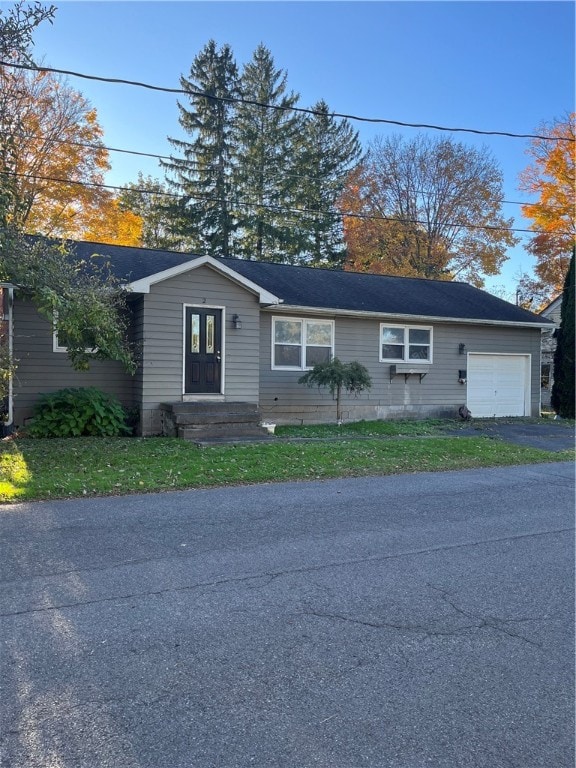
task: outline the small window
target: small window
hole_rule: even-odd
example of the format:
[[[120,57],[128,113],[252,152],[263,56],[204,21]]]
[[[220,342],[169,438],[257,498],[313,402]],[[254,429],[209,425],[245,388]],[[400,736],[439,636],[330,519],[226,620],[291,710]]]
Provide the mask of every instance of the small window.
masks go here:
[[[412,361],[427,362],[432,362],[432,327],[386,325],[382,324],[380,338],[380,362],[408,362]]]
[[[215,346],[215,335],[214,331],[215,325],[215,319],[214,315],[206,315],[206,354],[213,354]]]
[[[549,363],[541,364],[541,388],[546,390],[550,389],[550,380],[551,366]]]
[[[311,320],[288,318],[273,318],[272,329],[272,368],[277,369],[281,368],[302,370],[311,368],[320,363],[329,362],[333,356],[334,338],[334,321],[320,320]]]
[[[65,333],[54,328],[53,335],[53,351],[66,353],[68,350],[68,343]],[[86,352],[97,352],[94,336],[88,332],[83,335],[84,337],[85,344],[84,348]]]
[[[190,353],[196,354],[200,352],[200,316],[197,314],[192,314],[190,320],[191,325],[190,332]]]

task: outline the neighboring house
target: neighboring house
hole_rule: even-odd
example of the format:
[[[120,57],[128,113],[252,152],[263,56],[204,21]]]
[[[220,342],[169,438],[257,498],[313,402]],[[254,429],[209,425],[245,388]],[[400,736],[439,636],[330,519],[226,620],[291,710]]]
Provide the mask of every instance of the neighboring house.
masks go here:
[[[561,310],[563,293],[562,293],[539,312],[540,316],[552,321],[555,326],[543,330],[542,337],[541,366],[541,392],[542,408],[551,408],[551,393],[554,380],[554,355],[556,348],[556,332],[560,325],[561,319]]]
[[[441,416],[457,416],[459,406],[466,404],[475,417],[540,415],[540,330],[551,322],[464,283],[345,272],[91,243],[74,243],[76,256],[86,259],[96,253],[104,255],[131,290],[129,301],[133,338],[140,346],[140,366],[135,376],[128,375],[116,361],[94,361],[88,373],[74,371],[51,328],[30,303],[15,298],[11,314],[13,349],[18,366],[13,387],[13,423],[24,425],[39,394],[68,386],[96,386],[117,396],[124,405],[139,409],[141,435],[163,433],[163,403],[228,401],[257,404],[263,419],[281,424],[327,422],[335,419],[335,407],[330,393],[297,383],[305,370],[336,355],[344,362],[356,360],[366,366],[372,379],[372,390],[342,399],[345,420]]]

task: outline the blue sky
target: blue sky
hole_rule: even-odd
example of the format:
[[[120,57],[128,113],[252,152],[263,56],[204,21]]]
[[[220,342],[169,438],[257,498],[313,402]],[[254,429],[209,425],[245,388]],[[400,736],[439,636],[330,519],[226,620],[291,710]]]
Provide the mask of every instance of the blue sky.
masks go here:
[[[181,74],[188,75],[192,61],[210,38],[231,45],[239,65],[244,64],[261,41],[271,50],[277,65],[287,71],[289,87],[301,95],[300,106],[310,106],[322,97],[337,112],[409,122],[533,134],[538,125],[574,109],[574,38],[575,6],[573,2],[241,2],[55,2],[58,8],[53,26],[45,24],[35,34],[35,56],[47,65],[101,76],[141,81],[176,88]],[[170,152],[166,136],[181,137],[175,95],[71,78],[71,84],[85,95],[97,109],[106,145],[161,154]],[[527,140],[456,133],[455,138],[475,147],[487,146],[503,170],[506,200],[526,200],[526,194],[518,191],[518,174],[527,164]],[[160,178],[164,176],[155,161],[111,152],[112,169],[107,183],[122,184],[135,180],[139,170]],[[530,271],[534,260],[519,246],[512,250],[501,275],[486,282],[490,289],[504,286],[512,293],[519,270]],[[414,129],[355,123],[364,145],[375,136],[398,132],[410,138],[418,133]],[[505,214],[515,218],[515,226],[527,227],[518,205],[505,205]]]

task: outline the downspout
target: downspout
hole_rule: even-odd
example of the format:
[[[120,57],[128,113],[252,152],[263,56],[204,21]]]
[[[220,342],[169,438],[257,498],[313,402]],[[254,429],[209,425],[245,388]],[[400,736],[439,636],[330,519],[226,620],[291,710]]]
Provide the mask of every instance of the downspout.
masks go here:
[[[8,346],[9,360],[12,361],[13,357],[13,313],[14,285],[7,283],[0,283],[0,287],[5,290],[2,312],[0,319],[8,323]],[[8,384],[8,417],[3,423],[4,429],[13,425],[13,377],[11,374]]]
[[[8,327],[9,349],[9,358],[11,362],[13,359],[13,313],[14,291],[14,285],[8,285]],[[4,426],[13,426],[13,373],[9,380],[8,409],[8,419]]]

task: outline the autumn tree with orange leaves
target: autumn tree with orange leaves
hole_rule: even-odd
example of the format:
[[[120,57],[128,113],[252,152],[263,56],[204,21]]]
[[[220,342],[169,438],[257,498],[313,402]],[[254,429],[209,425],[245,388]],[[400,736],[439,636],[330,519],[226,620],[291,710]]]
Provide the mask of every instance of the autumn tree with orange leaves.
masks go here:
[[[438,279],[464,279],[479,287],[483,286],[483,275],[496,275],[507,258],[507,249],[517,243],[511,229],[512,220],[502,217],[502,173],[487,149],[476,150],[450,138],[436,139],[421,135],[408,141],[399,136],[379,138],[372,142],[359,170],[350,176],[348,186],[341,201],[348,255],[345,269]]]
[[[531,220],[530,228],[537,231],[527,247],[536,260],[535,278],[524,277],[520,284],[521,293],[534,297],[533,306],[542,305],[561,293],[570,262],[572,250],[576,242],[576,181],[575,168],[576,146],[576,113],[567,114],[563,117],[541,125],[536,132],[545,138],[534,138],[527,152],[532,161],[520,175],[520,190],[539,196],[537,201],[523,206],[522,214]]]
[[[94,358],[109,358],[121,361],[130,372],[135,372],[136,364],[134,350],[127,337],[126,290],[98,258],[88,263],[78,260],[65,244],[24,235],[32,229],[40,233],[71,235],[102,221],[86,215],[87,211],[104,213],[102,205],[117,209],[110,196],[82,197],[83,182],[99,177],[107,166],[107,156],[100,140],[101,134],[95,115],[84,99],[61,82],[46,75],[24,75],[17,65],[32,66],[33,32],[40,23],[53,20],[55,8],[19,2],[6,9],[0,8],[0,58],[17,66],[4,66],[0,71],[0,282],[12,283],[19,298],[28,298],[59,333],[66,334],[69,361],[76,369],[87,369]],[[0,398],[5,397],[16,364],[6,335],[0,335]],[[53,176],[67,181],[62,185],[43,177]],[[86,337],[94,340],[94,349],[86,350]]]
[[[25,231],[55,237],[78,239],[87,238],[127,245],[139,245],[141,227],[131,214],[120,211],[111,192],[102,187],[105,172],[109,169],[108,152],[102,142],[102,130],[98,122],[96,112],[82,95],[54,74],[0,67],[0,163],[11,190],[7,216],[12,223]]]

